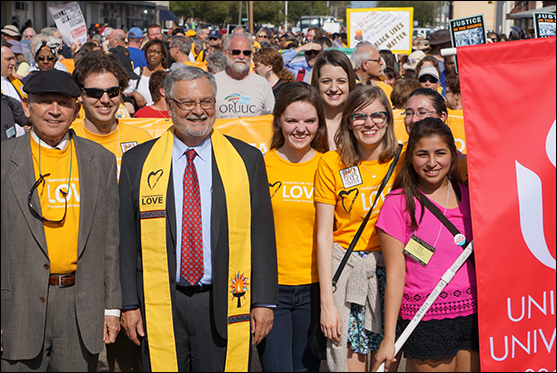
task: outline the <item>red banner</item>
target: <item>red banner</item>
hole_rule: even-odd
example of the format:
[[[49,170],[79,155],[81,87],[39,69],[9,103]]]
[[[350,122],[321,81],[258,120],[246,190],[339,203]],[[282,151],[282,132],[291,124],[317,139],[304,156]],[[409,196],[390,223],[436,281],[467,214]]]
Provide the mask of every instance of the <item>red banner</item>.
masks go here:
[[[556,146],[556,37],[457,48],[465,124],[468,167],[478,286],[481,371],[555,371],[556,367]]]

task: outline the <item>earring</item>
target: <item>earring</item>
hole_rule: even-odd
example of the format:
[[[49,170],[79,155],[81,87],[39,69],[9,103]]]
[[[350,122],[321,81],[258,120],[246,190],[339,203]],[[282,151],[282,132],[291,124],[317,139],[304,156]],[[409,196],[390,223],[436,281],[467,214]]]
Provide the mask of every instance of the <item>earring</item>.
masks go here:
[[[166,62],[166,57],[163,57],[162,60],[162,64],[165,64]]]

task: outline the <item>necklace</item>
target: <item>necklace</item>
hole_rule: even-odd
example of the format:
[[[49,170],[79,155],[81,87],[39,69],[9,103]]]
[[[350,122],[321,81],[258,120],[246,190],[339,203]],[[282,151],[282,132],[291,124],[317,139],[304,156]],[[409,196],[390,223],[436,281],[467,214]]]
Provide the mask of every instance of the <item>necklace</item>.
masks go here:
[[[162,117],[163,118],[164,118],[166,122],[169,122],[169,118],[168,117],[164,115],[163,111],[160,110],[154,107],[154,105],[150,106],[159,113]]]
[[[118,160],[120,148],[120,132],[119,130],[120,128],[118,124],[116,129],[117,133],[117,141],[116,152],[112,154],[115,154],[117,160]],[[82,127],[83,137],[87,139],[85,130],[84,126],[84,122],[82,122]]]
[[[447,210],[449,198],[450,192],[449,182],[447,178],[447,197],[445,206],[444,210],[443,215],[445,215]],[[434,244],[433,247],[436,247],[436,245],[440,236],[440,233],[444,224],[440,223],[440,227],[439,230],[438,235]]]
[[[373,176],[372,177],[372,178],[376,178],[376,173],[378,169],[379,165],[379,160],[376,167],[376,168],[373,173],[368,170],[367,168],[363,163],[363,161],[361,164],[364,169]]]

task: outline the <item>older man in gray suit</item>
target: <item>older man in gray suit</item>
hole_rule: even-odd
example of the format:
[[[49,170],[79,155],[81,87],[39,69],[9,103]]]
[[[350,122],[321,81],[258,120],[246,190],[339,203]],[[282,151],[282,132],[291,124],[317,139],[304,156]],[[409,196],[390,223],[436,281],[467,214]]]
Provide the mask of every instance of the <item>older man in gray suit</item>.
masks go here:
[[[1,149],[1,285],[2,371],[95,371],[98,358],[104,343],[113,343],[119,330],[119,310],[121,306],[121,293],[119,270],[118,194],[116,176],[116,161],[113,154],[94,142],[75,136],[69,128],[81,108],[76,101],[81,92],[69,74],[54,69],[38,73],[29,79],[24,88],[29,97],[21,103],[33,129],[22,137],[4,142]]]

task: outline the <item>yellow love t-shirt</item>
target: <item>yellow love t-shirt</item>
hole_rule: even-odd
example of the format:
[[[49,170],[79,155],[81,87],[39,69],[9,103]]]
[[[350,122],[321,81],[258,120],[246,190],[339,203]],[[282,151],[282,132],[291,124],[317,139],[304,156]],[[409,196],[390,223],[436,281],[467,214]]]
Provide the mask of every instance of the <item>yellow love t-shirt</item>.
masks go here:
[[[317,152],[313,158],[308,161],[299,163],[292,163],[284,159],[273,148],[265,156],[265,160],[274,216],[277,249],[278,271],[279,285],[304,285],[318,282],[316,231],[315,224],[314,179],[321,153]]]
[[[60,220],[64,216],[65,202],[67,198],[67,212],[64,220],[59,223],[44,222],[44,229],[50,263],[50,274],[66,274],[74,272],[77,266],[77,254],[79,227],[80,205],[80,189],[78,164],[74,140],[68,142],[64,150],[54,149],[41,146],[39,151],[39,143],[31,136],[31,144],[35,177],[37,181],[41,175],[49,175],[44,178],[45,182],[40,184],[36,189],[40,202],[40,211],[37,205],[32,207],[45,218],[51,220]],[[62,191],[67,191],[67,197],[63,195]],[[68,192],[68,179],[70,188]]]
[[[340,156],[337,151],[331,151],[326,153],[321,157],[316,174],[315,189],[315,201],[323,204],[335,205],[333,240],[346,250],[349,246],[352,240],[375,200],[380,184],[386,175],[393,160],[382,164],[378,161],[364,161],[353,167],[348,167],[342,163]],[[353,251],[380,251],[380,241],[374,227],[385,198],[391,189],[395,178],[404,163],[400,159],[395,169],[376,204],[364,230]]]

